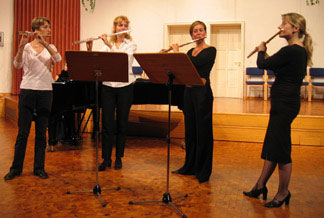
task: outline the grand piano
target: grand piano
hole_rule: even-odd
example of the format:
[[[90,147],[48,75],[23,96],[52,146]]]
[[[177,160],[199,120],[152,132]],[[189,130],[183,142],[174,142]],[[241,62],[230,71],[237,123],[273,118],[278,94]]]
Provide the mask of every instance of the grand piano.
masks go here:
[[[81,130],[81,124],[86,118],[86,125],[90,119],[85,117],[85,111],[88,109],[95,109],[95,82],[85,82],[65,80],[60,80],[62,81],[53,83],[53,99],[51,115],[49,121],[49,145],[55,145],[59,141],[63,139],[70,141],[73,144],[78,144],[79,140],[80,140],[84,130]],[[164,84],[154,84],[148,79],[144,79],[138,78],[134,85],[134,93],[133,104],[168,104],[168,87]],[[177,106],[181,110],[183,110],[183,101],[184,85],[173,85],[171,103],[173,106]],[[75,120],[75,113],[79,114],[77,123]]]

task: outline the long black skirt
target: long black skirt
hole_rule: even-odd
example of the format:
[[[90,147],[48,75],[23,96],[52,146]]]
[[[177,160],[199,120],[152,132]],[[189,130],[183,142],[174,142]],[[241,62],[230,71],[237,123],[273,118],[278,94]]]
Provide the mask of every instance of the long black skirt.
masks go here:
[[[300,99],[280,99],[276,98],[271,100],[271,104],[270,117],[266,134],[263,146],[261,157],[263,159],[282,164],[291,163],[291,124],[298,114],[300,109]]]

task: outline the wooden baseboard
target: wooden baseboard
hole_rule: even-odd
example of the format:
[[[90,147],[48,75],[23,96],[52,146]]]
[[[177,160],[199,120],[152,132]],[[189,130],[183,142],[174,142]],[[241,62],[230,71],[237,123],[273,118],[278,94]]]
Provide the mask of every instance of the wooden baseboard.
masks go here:
[[[214,140],[249,142],[255,142],[262,143],[264,139],[269,118],[269,114],[241,114],[219,113],[213,113],[213,130]],[[129,116],[128,135],[137,136],[144,136],[166,138],[168,127],[168,111],[140,110],[131,110]],[[299,115],[294,121],[292,125],[292,131],[291,135],[293,145],[300,145],[324,146],[324,116],[315,116]],[[175,111],[171,113],[171,130],[170,134],[172,138],[184,138],[184,119],[182,111]],[[17,123],[18,117],[18,103],[17,96],[10,98],[0,98],[0,103],[4,104],[4,108],[3,113],[7,119]],[[93,128],[93,121],[91,116],[89,123],[85,129],[85,132],[92,132]],[[87,110],[86,118],[89,116],[91,110]],[[83,130],[86,121],[85,119],[82,125]]]
[[[233,114],[217,113],[213,115],[213,130],[214,140],[249,142],[257,142],[262,143],[264,139],[268,123],[269,117],[268,115],[260,114]],[[168,113],[165,111],[131,111],[129,120],[131,124],[129,127],[129,134],[133,135],[148,135],[162,137],[166,137],[168,120]],[[305,145],[324,146],[324,117],[308,116],[298,116],[292,124],[292,144],[299,145]],[[176,138],[184,138],[184,123],[183,114],[180,112],[172,112],[171,131],[171,137]]]

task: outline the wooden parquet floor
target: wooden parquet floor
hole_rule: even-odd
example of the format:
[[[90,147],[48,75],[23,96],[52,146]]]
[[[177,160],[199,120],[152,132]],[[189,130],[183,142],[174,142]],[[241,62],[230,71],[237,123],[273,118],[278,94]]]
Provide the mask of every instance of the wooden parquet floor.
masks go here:
[[[91,193],[72,194],[68,195],[65,191],[92,190],[95,184],[95,146],[89,135],[85,135],[83,142],[78,148],[66,145],[58,146],[55,152],[46,154],[46,170],[51,178],[44,181],[33,175],[34,133],[31,133],[27,148],[24,170],[21,176],[9,181],[0,178],[0,217],[120,217],[124,218],[139,217],[181,217],[171,208],[167,208],[162,204],[128,205],[129,200],[147,200],[154,199],[161,200],[163,194],[166,190],[166,161],[167,145],[165,140],[150,138],[128,138],[123,163],[123,169],[117,171],[112,168],[99,173],[99,183],[102,189],[120,186],[120,190],[102,191],[103,200],[108,204],[105,208],[101,206],[98,199]],[[264,201],[260,199],[250,199],[242,195],[242,191],[252,188],[262,168],[263,162],[260,158],[261,143],[245,143],[214,141],[214,154],[213,173],[209,182],[201,184],[192,176],[170,175],[170,193],[173,198],[186,193],[190,196],[185,199],[174,200],[173,203],[189,217],[301,217],[324,217],[324,147],[294,146],[292,154],[293,162],[293,171],[290,186],[292,197],[289,205],[281,208],[270,209],[263,207]],[[0,118],[0,173],[2,177],[7,173],[12,162],[17,126]],[[183,165],[185,151],[180,147],[181,140],[172,140],[171,149],[171,171]],[[269,190],[268,200],[272,199],[276,192],[278,184],[277,169],[267,185]]]

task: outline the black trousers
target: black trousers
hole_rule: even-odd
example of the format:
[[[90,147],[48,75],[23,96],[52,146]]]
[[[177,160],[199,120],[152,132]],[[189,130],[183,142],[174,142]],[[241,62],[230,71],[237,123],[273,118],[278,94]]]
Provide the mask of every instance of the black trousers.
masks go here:
[[[212,118],[213,96],[209,83],[204,86],[186,87],[184,94],[184,107],[185,129],[186,157],[185,161],[184,168],[187,172],[191,172],[195,174],[198,179],[209,179],[212,171],[213,149],[213,139]]]
[[[124,152],[126,139],[126,135],[128,120],[129,113],[130,109],[133,99],[133,84],[124,87],[116,88],[110,87],[103,85],[101,94],[102,100],[102,158],[107,159],[107,160],[111,159],[112,150],[114,142],[114,136],[115,130],[114,125],[115,111],[116,113],[116,157],[119,158],[124,156]]]
[[[18,106],[19,108],[18,126],[19,128],[18,135],[16,140],[14,158],[12,165],[10,169],[18,172],[22,172],[23,168],[23,164],[25,156],[26,147],[32,121],[35,119],[35,131],[36,135],[35,140],[34,170],[35,171],[44,169],[45,156],[46,140],[46,132],[48,124],[48,120],[51,108],[52,100],[53,96],[52,91],[46,91],[32,90],[22,89],[20,93]]]

